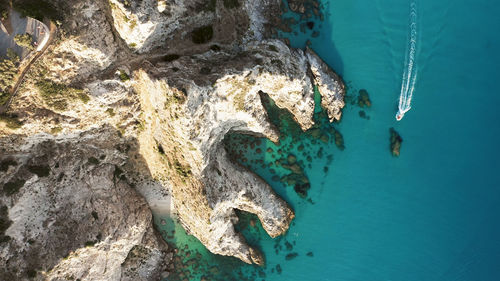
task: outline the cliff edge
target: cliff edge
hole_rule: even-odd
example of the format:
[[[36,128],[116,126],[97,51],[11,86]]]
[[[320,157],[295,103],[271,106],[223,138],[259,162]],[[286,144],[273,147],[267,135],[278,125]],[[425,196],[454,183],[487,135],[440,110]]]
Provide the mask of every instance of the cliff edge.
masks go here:
[[[9,107],[8,116],[17,122],[0,122],[0,143],[2,167],[0,175],[2,214],[5,241],[0,244],[0,263],[6,266],[2,274],[18,278],[34,274],[38,279],[59,280],[68,276],[85,280],[95,280],[102,275],[107,280],[153,280],[168,275],[165,270],[172,253],[153,227],[150,209],[159,196],[172,201],[173,211],[187,231],[196,237],[213,253],[236,257],[248,263],[264,264],[264,257],[256,250],[247,245],[242,235],[235,231],[236,209],[256,214],[271,238],[286,233],[295,212],[262,179],[230,159],[222,143],[226,134],[236,132],[266,137],[273,141],[279,141],[279,133],[269,121],[261,99],[265,93],[281,108],[288,110],[304,131],[314,125],[314,88],[318,87],[323,106],[331,121],[340,119],[345,89],[342,80],[311,50],[296,50],[277,39],[267,39],[272,33],[273,19],[280,9],[280,1],[230,1],[238,4],[226,6],[226,1],[109,0],[92,1],[74,0],[70,6],[64,1],[51,1],[67,15],[59,24],[59,38],[29,72]],[[22,264],[28,257],[33,257],[32,261]],[[6,268],[15,264],[15,271]]]

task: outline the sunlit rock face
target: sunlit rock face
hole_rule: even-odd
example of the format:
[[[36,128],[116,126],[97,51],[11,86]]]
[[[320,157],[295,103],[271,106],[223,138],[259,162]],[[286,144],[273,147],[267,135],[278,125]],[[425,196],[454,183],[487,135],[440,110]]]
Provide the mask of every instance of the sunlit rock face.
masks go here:
[[[141,141],[145,144],[156,144],[161,147],[164,161],[159,164],[173,182],[173,197],[175,208],[185,228],[213,252],[218,254],[235,256],[246,262],[262,264],[263,260],[258,252],[247,245],[242,236],[235,232],[233,224],[237,219],[234,209],[243,210],[257,215],[270,236],[275,237],[286,232],[294,215],[286,203],[274,193],[267,183],[230,160],[221,141],[227,133],[234,131],[266,137],[274,141],[279,139],[278,133],[269,121],[261,99],[261,93],[266,93],[275,101],[277,106],[289,110],[303,130],[309,129],[314,123],[312,119],[314,111],[314,86],[318,85],[324,100],[323,105],[339,119],[344,95],[342,82],[314,53],[290,49],[278,39],[247,44],[245,48],[235,52],[227,50],[213,51],[199,55],[178,57],[173,61],[161,63],[137,73],[135,77],[135,90],[139,95],[146,118],[146,128]]]
[[[156,280],[163,275],[170,256],[167,252],[167,246],[156,234],[152,225],[152,216],[146,202],[124,177],[120,168],[127,159],[124,149],[132,143],[120,137],[117,131],[110,126],[85,132],[57,137],[43,134],[26,138],[14,136],[0,139],[0,146],[3,150],[0,159],[2,170],[0,174],[0,184],[3,188],[0,198],[0,205],[8,211],[1,219],[9,225],[4,234],[8,239],[2,239],[0,258],[0,274],[3,280],[25,280],[32,276],[39,280],[58,280],[69,277],[84,280]]]
[[[227,7],[223,1],[130,1],[112,0],[93,1],[73,0],[65,11],[66,16],[59,26],[59,36],[26,76],[9,108],[9,113],[20,119],[20,128],[12,128],[0,121],[0,161],[7,161],[0,172],[0,183],[10,194],[2,193],[0,199],[4,212],[6,242],[0,244],[1,272],[16,279],[34,275],[39,279],[58,280],[68,277],[87,280],[155,280],[166,275],[164,268],[170,257],[164,243],[152,228],[150,208],[162,196],[173,199],[173,210],[186,230],[197,238],[213,253],[236,257],[248,263],[264,264],[264,260],[259,252],[247,245],[242,235],[235,231],[236,209],[256,214],[269,235],[275,237],[286,232],[294,215],[293,210],[259,177],[238,165],[228,155],[221,141],[231,131],[266,137],[273,141],[279,141],[279,133],[269,121],[261,99],[266,94],[281,108],[288,110],[303,130],[313,127],[314,87],[318,89],[331,120],[339,120],[343,106],[344,86],[339,77],[310,50],[294,50],[279,40],[267,40],[281,1],[238,1],[239,5]],[[66,85],[65,91],[56,94],[57,101],[37,86],[40,81],[50,81],[49,85]],[[68,92],[77,89],[86,95],[84,100],[70,99]],[[54,106],[53,102],[64,102],[65,106]]]

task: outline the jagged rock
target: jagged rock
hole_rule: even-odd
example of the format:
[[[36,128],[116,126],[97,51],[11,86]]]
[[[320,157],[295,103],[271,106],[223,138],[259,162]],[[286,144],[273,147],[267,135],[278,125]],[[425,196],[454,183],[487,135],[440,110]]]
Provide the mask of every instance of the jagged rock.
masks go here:
[[[338,75],[321,60],[313,50],[307,47],[306,50],[306,54],[317,86],[322,98],[321,104],[328,114],[330,122],[341,119],[341,110],[344,106],[345,87],[344,84]]]
[[[64,32],[64,39],[48,49],[47,55],[43,57],[41,64],[36,68],[45,70],[44,77],[56,81],[84,80],[97,71],[103,70],[110,65],[118,58],[116,41],[113,37],[112,29],[110,24],[106,18],[106,14],[101,1],[79,1],[71,1],[71,9],[64,10],[65,18],[60,27]]]
[[[69,278],[85,280],[157,280],[164,272],[171,255],[166,253],[167,247],[152,227],[152,216],[146,202],[127,180],[118,176],[117,169],[127,161],[127,155],[118,151],[117,147],[134,145],[126,140],[119,138],[116,130],[110,126],[62,137],[55,137],[44,134],[29,137],[13,136],[0,139],[0,146],[3,150],[0,161],[9,160],[8,168],[0,173],[0,186],[15,179],[26,182],[13,194],[1,193],[0,205],[8,207],[8,217],[12,222],[4,234],[11,238],[0,245],[0,275],[3,280],[25,280],[35,275],[34,280],[60,280]]]
[[[393,156],[398,157],[399,157],[400,153],[401,145],[403,141],[402,137],[399,134],[394,128],[390,128],[390,150]]]
[[[36,259],[37,276],[57,280],[68,275],[87,280],[104,273],[106,280],[130,279],[135,280],[148,279],[162,271],[161,259],[164,247],[152,232],[151,215],[144,200],[131,186],[147,199],[152,209],[157,203],[155,197],[163,192],[172,193],[174,209],[185,229],[196,237],[212,252],[237,257],[248,263],[264,264],[262,255],[248,245],[233,226],[237,219],[234,210],[239,209],[256,214],[269,235],[274,237],[286,232],[294,215],[290,207],[259,177],[230,160],[221,142],[226,134],[233,131],[252,134],[278,141],[280,135],[270,122],[261,101],[266,92],[280,108],[288,109],[303,130],[313,127],[314,101],[313,87],[317,85],[323,98],[322,105],[329,113],[330,120],[340,119],[343,104],[344,87],[339,77],[311,51],[293,50],[280,40],[262,40],[270,31],[279,9],[279,1],[242,1],[239,8],[225,8],[220,0],[212,11],[196,5],[199,1],[134,1],[105,0],[93,1],[75,0],[63,24],[64,36],[52,46],[24,83],[10,107],[9,111],[19,115],[23,125],[15,142],[20,148],[14,154],[11,141],[13,131],[0,124],[0,146],[20,164],[14,168],[8,165],[9,176],[1,179],[3,184],[11,181],[13,169],[22,169],[16,175],[27,182],[13,186],[13,200],[7,202],[11,223],[6,232],[12,238],[0,252],[11,264],[19,264],[18,274],[26,274],[31,263],[21,264],[22,256],[33,247],[25,244],[23,236],[39,229],[24,229],[25,221],[38,224],[47,221],[44,235],[36,236],[45,247],[31,253]],[[66,110],[55,110],[45,105],[34,84],[41,77],[65,83],[78,84],[90,98],[88,102],[70,102]],[[47,177],[41,178],[22,168],[32,155],[44,156],[51,171]],[[213,24],[213,37],[208,44],[195,45],[191,40],[192,29]],[[77,231],[59,239],[59,248],[55,248],[55,236],[48,235],[59,231],[59,224],[73,226]],[[30,199],[45,221],[29,221],[25,211],[37,218],[33,208],[24,205]],[[303,178],[294,188],[303,195],[310,186]],[[115,74],[119,70],[130,72],[131,80],[121,81]],[[58,196],[46,206],[34,199],[45,196]],[[129,148],[114,145],[124,142],[118,133],[133,140]],[[94,207],[100,224],[86,224],[85,219],[96,220],[92,212]],[[46,142],[54,151],[40,148]],[[100,231],[101,235],[97,243],[90,247]],[[61,173],[64,184],[57,182]],[[40,132],[51,132],[55,137]],[[97,154],[90,160],[88,154]],[[117,171],[115,165],[124,165]],[[142,254],[147,260],[138,259]]]
[[[174,205],[185,228],[214,253],[236,256],[246,262],[261,263],[257,251],[247,246],[242,237],[234,231],[233,223],[237,220],[233,209],[240,209],[257,215],[270,236],[274,237],[285,232],[294,216],[292,211],[283,200],[279,198],[265,182],[229,160],[221,141],[228,132],[235,131],[266,137],[274,141],[278,141],[278,133],[268,120],[267,115],[260,99],[260,92],[265,92],[275,101],[277,106],[290,111],[304,131],[313,125],[312,117],[314,112],[313,89],[306,56],[301,50],[291,50],[279,40],[270,40],[259,43],[249,43],[243,51],[235,53],[212,52],[190,57],[182,57],[171,63],[161,63],[145,72],[137,72],[135,78],[135,90],[140,96],[142,108],[146,117],[146,128],[140,139],[145,143],[160,143],[165,150],[164,164],[156,163],[159,171],[171,170],[168,176],[172,180]],[[335,98],[344,98],[339,94],[324,90],[322,94],[331,95],[325,104],[333,111],[340,113],[340,108],[334,108],[339,103]],[[195,70],[203,65],[212,66],[211,74],[200,76]],[[336,76],[326,78],[327,73],[321,73],[322,81],[331,81],[341,85]],[[292,170],[300,173],[302,169],[298,166]],[[145,144],[140,147],[150,147]],[[172,71],[173,66],[178,69]],[[314,63],[319,63],[317,58]]]

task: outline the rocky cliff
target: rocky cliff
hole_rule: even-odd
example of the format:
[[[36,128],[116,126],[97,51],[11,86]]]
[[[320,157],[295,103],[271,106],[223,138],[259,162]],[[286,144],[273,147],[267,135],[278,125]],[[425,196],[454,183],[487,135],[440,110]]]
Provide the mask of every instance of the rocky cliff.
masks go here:
[[[120,137],[116,129],[106,126],[97,129],[55,137],[45,134],[28,137],[13,136],[2,138],[0,144],[2,148],[0,182],[3,186],[0,203],[8,212],[2,215],[2,223],[8,227],[3,234],[0,256],[2,281],[32,278],[51,280],[75,279],[88,280],[151,280],[160,278],[166,269],[167,259],[167,246],[154,232],[151,213],[145,200],[131,185],[123,175],[121,168],[127,160],[126,150],[130,142]]]
[[[235,209],[257,214],[269,236],[275,237],[286,232],[294,215],[293,210],[260,178],[231,160],[221,143],[227,133],[237,132],[263,136],[275,141],[279,140],[278,132],[269,121],[261,99],[266,93],[281,108],[287,109],[304,130],[313,126],[314,87],[318,87],[325,108],[331,120],[340,119],[344,93],[343,81],[311,50],[294,50],[279,40],[260,40],[269,36],[273,20],[270,14],[280,9],[278,1],[195,1],[110,0],[106,1],[75,1],[61,25],[60,39],[33,68],[12,103],[9,114],[18,118],[23,126],[7,126],[0,121],[0,143],[2,167],[0,177],[3,193],[0,203],[5,206],[5,241],[1,245],[1,263],[15,265],[18,271],[5,270],[3,274],[20,277],[35,273],[40,277],[56,280],[69,276],[83,280],[98,280],[101,275],[106,280],[152,280],[162,275],[169,257],[165,245],[152,227],[149,208],[158,196],[171,197],[176,215],[186,229],[214,253],[233,256],[249,263],[264,264],[264,259],[258,251],[248,246],[232,225],[238,220]],[[33,262],[21,263],[28,257],[33,257]]]

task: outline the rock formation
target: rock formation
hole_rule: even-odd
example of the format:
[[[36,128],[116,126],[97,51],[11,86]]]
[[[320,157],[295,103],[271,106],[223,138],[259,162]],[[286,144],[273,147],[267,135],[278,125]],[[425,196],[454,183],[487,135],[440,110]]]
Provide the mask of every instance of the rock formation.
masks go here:
[[[314,101],[313,96],[313,81],[319,88],[326,108],[333,118],[340,118],[340,110],[343,105],[343,84],[335,74],[310,51],[292,50],[277,39],[249,44],[239,52],[212,51],[199,55],[179,58],[172,62],[162,63],[136,74],[135,91],[140,95],[142,108],[145,112],[146,136],[151,139],[144,143],[161,145],[164,162],[164,171],[171,171],[169,178],[173,180],[173,193],[175,207],[186,229],[198,238],[214,253],[236,256],[246,262],[262,263],[256,250],[249,248],[234,230],[232,222],[236,220],[234,208],[257,214],[269,236],[275,237],[285,232],[294,215],[285,202],[280,199],[265,182],[229,160],[221,142],[227,132],[234,131],[262,136],[278,141],[278,134],[269,121],[265,110],[260,99],[260,92],[266,93],[275,101],[277,106],[289,110],[303,129],[309,129],[313,124]],[[185,128],[181,132],[177,128]]]
[[[0,122],[0,139],[1,159],[8,168],[0,174],[4,192],[0,202],[7,207],[6,234],[11,239],[0,245],[0,265],[17,265],[18,271],[3,271],[11,277],[36,273],[36,277],[57,280],[69,276],[83,280],[94,280],[101,276],[106,280],[151,280],[163,274],[163,265],[169,258],[165,246],[151,225],[151,214],[142,196],[151,204],[155,193],[171,194],[176,215],[187,231],[196,237],[212,252],[236,257],[248,263],[264,264],[264,259],[258,251],[248,246],[232,225],[237,221],[236,209],[256,214],[269,235],[275,237],[286,232],[294,215],[290,207],[259,177],[230,160],[221,141],[228,132],[237,132],[263,136],[278,142],[279,133],[269,121],[260,97],[265,93],[280,107],[289,111],[304,131],[314,125],[314,86],[318,88],[330,120],[340,120],[345,90],[342,81],[312,50],[294,50],[279,40],[259,40],[270,35],[272,11],[279,10],[279,1],[237,1],[238,5],[224,5],[225,1],[125,1],[79,1],[74,2],[61,26],[61,38],[33,68],[11,104],[9,113],[17,115],[22,124],[22,129],[7,128]],[[10,195],[5,194],[6,183],[17,183],[6,188],[18,190]],[[21,263],[27,256],[34,257],[32,262]],[[42,167],[42,175],[29,167]],[[47,88],[40,87],[47,84],[54,95],[47,94]]]
[[[46,280],[76,279],[87,280],[156,280],[163,275],[168,261],[166,244],[154,232],[151,213],[146,202],[122,174],[121,167],[127,159],[126,150],[128,143],[113,127],[105,126],[99,129],[56,137],[45,134],[24,138],[17,135],[0,139],[1,159],[0,184],[2,188],[0,204],[8,208],[9,227],[3,234],[8,238],[2,240],[0,256],[0,275],[3,280],[25,280],[29,277]]]

